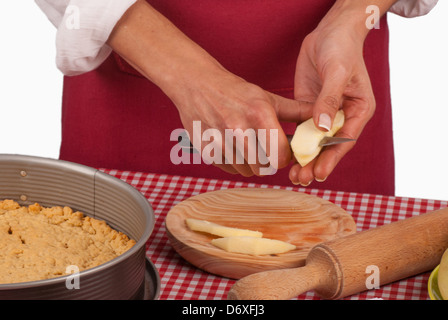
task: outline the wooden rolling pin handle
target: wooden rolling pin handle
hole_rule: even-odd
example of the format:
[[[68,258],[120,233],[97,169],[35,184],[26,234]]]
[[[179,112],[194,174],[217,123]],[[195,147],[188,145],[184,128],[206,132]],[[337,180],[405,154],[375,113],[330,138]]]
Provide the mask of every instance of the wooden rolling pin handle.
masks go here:
[[[339,281],[334,281],[334,277],[322,277],[322,275],[328,275],[333,272],[333,265],[320,262],[318,263],[310,262],[303,267],[283,269],[254,273],[239,280],[233,285],[228,294],[228,300],[285,300],[293,298],[308,291],[320,288],[329,288]]]
[[[317,245],[311,250],[307,258],[306,266],[301,268],[270,271],[252,275],[241,279],[231,288],[229,298],[236,299],[288,299],[306,291],[314,289],[319,296],[328,299],[337,299],[366,290],[366,266],[376,266],[380,272],[380,285],[385,284],[431,270],[439,263],[444,252],[448,247],[448,207],[428,213],[392,223]]]

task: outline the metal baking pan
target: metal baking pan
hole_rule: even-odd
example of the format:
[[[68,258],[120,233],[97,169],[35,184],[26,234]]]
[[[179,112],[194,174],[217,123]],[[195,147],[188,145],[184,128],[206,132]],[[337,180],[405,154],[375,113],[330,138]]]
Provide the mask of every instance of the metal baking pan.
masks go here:
[[[158,300],[160,296],[160,289],[161,291],[160,285],[161,283],[160,276],[155,266],[149,258],[147,258],[146,265],[145,283],[143,296],[142,299],[145,300]]]
[[[71,274],[52,279],[6,284],[0,284],[0,299],[49,299],[103,300],[114,299],[152,299],[157,297],[160,281],[157,271],[154,266],[146,257],[146,244],[153,231],[155,220],[153,209],[146,199],[138,190],[121,180],[96,169],[70,162],[32,156],[0,154],[0,199],[12,199],[23,205],[29,205],[37,202],[43,206],[68,206],[94,218],[105,220],[111,227],[126,234],[137,242],[129,251],[114,259],[97,267],[78,273],[79,288],[68,289],[67,283],[74,279]]]

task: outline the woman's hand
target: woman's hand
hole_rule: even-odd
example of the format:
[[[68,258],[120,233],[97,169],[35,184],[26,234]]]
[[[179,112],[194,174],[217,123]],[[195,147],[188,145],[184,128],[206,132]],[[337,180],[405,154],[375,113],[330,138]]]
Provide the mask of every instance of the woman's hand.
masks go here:
[[[186,81],[194,74],[202,75],[186,86],[181,77],[176,80],[176,90],[169,91],[170,96],[177,107],[184,127],[188,132],[195,148],[201,151],[203,160],[210,162],[228,172],[233,173],[238,173],[245,176],[274,174],[277,170],[290,164],[292,155],[288,141],[278,121],[289,121],[294,122],[301,121],[311,116],[311,107],[305,108],[298,101],[281,97],[265,91],[259,87],[245,81],[221,68],[209,65],[204,66],[204,70],[196,69],[189,72]],[[193,136],[194,131],[193,126],[194,121],[200,121],[200,136]],[[204,141],[205,132],[212,133],[209,141]],[[225,138],[227,133],[231,139]],[[245,143],[239,144],[243,139]]]
[[[342,129],[338,132],[336,136],[358,139],[364,127],[373,115],[375,108],[375,99],[363,57],[363,43],[368,30],[365,24],[365,7],[361,6],[355,10],[344,5],[344,1],[339,1],[329,12],[314,31],[305,38],[302,44],[297,63],[295,81],[295,99],[314,104],[313,117],[316,126],[325,131],[331,128],[333,119],[338,109],[343,108],[345,115],[345,123]],[[290,179],[294,184],[308,185],[314,180],[321,181],[325,180],[348,151],[354,146],[354,141],[324,148],[318,157],[304,167],[294,163],[290,171]]]
[[[273,174],[278,169],[290,164],[292,155],[288,141],[280,125],[280,121],[299,122],[311,116],[311,108],[302,107],[298,101],[284,98],[267,92],[255,85],[248,83],[225,69],[211,56],[179,30],[169,21],[143,0],[138,0],[125,14],[116,25],[107,43],[144,76],[161,88],[177,107],[183,125],[188,132],[195,148],[200,149],[204,160],[212,163],[228,172],[237,173],[247,176]],[[193,122],[198,120],[201,126],[200,137],[194,137]],[[233,143],[225,140],[226,130],[234,135]],[[210,141],[199,144],[203,140],[204,134],[210,134]],[[238,145],[236,141],[246,137],[246,142]]]

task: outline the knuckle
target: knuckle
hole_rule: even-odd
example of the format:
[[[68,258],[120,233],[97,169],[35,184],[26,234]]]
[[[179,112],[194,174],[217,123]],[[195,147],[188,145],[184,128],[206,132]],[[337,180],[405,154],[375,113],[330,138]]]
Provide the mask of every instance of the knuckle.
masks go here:
[[[367,121],[371,119],[373,116],[375,112],[376,108],[376,103],[375,99],[370,99],[372,100],[367,100],[364,105],[360,108],[358,109],[358,113],[360,117],[366,119]]]
[[[254,101],[246,110],[246,116],[248,120],[252,123],[257,124],[263,123],[267,119],[272,116],[273,107],[267,101],[257,100],[259,101]]]
[[[373,99],[370,104],[370,109],[369,107],[370,112],[369,115],[369,119],[372,118],[375,112],[376,108],[376,101],[377,100]]]
[[[248,97],[257,98],[266,96],[265,95],[265,91],[260,87],[256,85],[250,84],[252,83],[247,83],[247,84],[244,88],[245,95]]]
[[[340,63],[333,66],[334,70],[333,71],[334,74],[340,76],[338,77],[344,78],[351,73],[351,68],[347,65],[343,63]]]
[[[326,96],[323,100],[324,104],[328,107],[334,110],[338,110],[340,106],[340,104],[339,100],[336,96],[332,95],[328,95],[330,96]]]

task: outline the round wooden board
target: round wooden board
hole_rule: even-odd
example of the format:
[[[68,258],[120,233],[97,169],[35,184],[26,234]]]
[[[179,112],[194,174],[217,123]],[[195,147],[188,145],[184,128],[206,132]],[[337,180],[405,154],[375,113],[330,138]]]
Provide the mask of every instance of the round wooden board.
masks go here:
[[[239,279],[245,276],[256,272],[284,268],[299,267],[304,265],[309,250],[316,244],[351,234],[356,232],[356,225],[351,215],[337,205],[318,197],[298,192],[280,189],[260,188],[238,188],[221,190],[200,194],[187,199],[176,205],[168,212],[165,222],[167,234],[173,248],[186,260],[197,267],[210,273],[234,279]],[[255,256],[236,253],[230,253],[214,246],[210,242],[215,236],[190,230],[185,222],[185,218],[193,218],[205,220],[227,226],[259,231],[263,232],[263,237],[285,241],[295,245],[296,249],[284,254]]]

